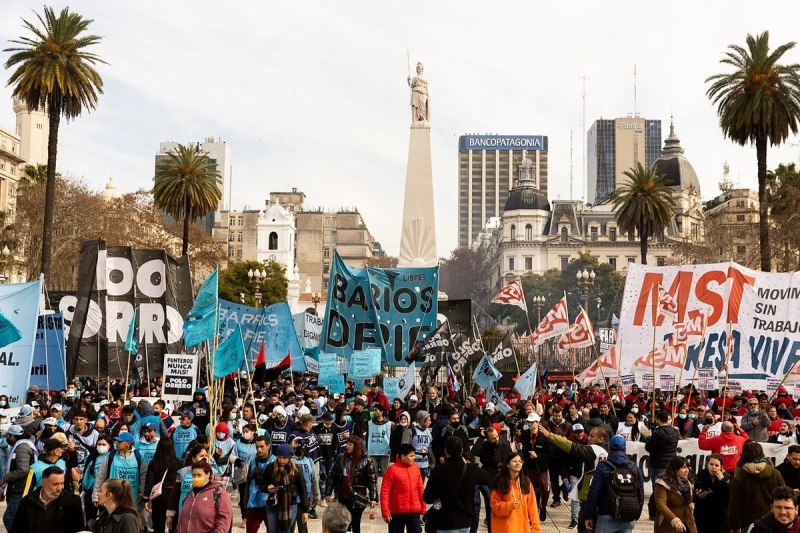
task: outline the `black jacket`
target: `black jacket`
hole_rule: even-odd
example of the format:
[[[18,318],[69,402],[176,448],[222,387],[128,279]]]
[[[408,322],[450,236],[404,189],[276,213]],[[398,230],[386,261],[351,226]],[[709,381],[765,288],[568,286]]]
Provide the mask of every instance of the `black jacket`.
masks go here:
[[[379,493],[377,487],[377,476],[375,470],[374,463],[369,456],[365,455],[358,462],[355,467],[355,473],[353,483],[353,490],[363,495],[368,495],[370,501],[378,502]],[[325,495],[330,496],[339,485],[343,475],[346,463],[345,458],[346,454],[342,453],[337,456],[330,474],[327,479],[325,487]]]
[[[51,533],[75,533],[86,530],[85,521],[80,497],[64,490],[58,498],[45,507],[40,500],[41,488],[38,488],[20,501],[17,513],[15,516],[11,533],[25,533],[41,531]]]
[[[443,457],[445,456],[444,449],[444,444],[447,439],[452,436],[459,438],[462,442],[462,449],[467,450],[469,446],[469,434],[467,429],[464,425],[459,425],[458,428],[453,428],[448,421],[437,433],[433,433],[431,448],[436,458],[437,462]]]
[[[676,456],[679,437],[679,430],[673,426],[658,426],[653,430],[650,438],[644,447],[650,456],[650,463],[651,469],[664,469],[672,458]]]
[[[267,492],[268,485],[274,485],[277,489],[279,494],[287,490],[289,491],[290,501],[294,503],[299,495],[300,499],[300,505],[302,510],[298,509],[298,513],[303,513],[308,512],[310,505],[309,497],[306,486],[304,474],[301,469],[297,469],[294,477],[289,479],[289,486],[287,487],[278,484],[275,478],[274,469],[275,462],[267,466],[261,478],[261,482],[259,489],[263,492]]]
[[[470,528],[475,514],[474,499],[476,486],[491,484],[492,476],[474,464],[466,464],[460,456],[455,458],[447,458],[443,464],[439,465],[432,470],[423,494],[424,501],[430,504],[439,499],[442,503],[439,520],[449,529]],[[463,479],[460,484],[456,487],[464,466],[466,466]]]
[[[481,437],[476,443],[472,450],[473,454],[480,459],[482,469],[493,476],[497,473],[499,467],[512,452],[510,444],[505,438],[499,436],[499,443],[493,444],[484,437]]]
[[[800,468],[794,468],[788,460],[783,460],[785,461],[775,468],[783,477],[785,484],[786,485],[793,489],[800,489]]]
[[[524,463],[524,468],[531,471],[544,472],[548,470],[552,453],[552,447],[547,438],[537,431],[536,437],[532,437],[530,429],[526,428],[522,433],[520,440],[522,447],[522,456]],[[530,452],[535,452],[537,458],[532,458]]]
[[[359,412],[353,410],[350,415],[353,425],[352,434],[358,436],[363,440],[365,440],[368,432],[368,424],[370,420],[370,413],[365,409]]]
[[[727,512],[729,504],[732,476],[726,472],[722,480],[712,477],[707,469],[702,469],[698,475],[694,487],[694,514],[695,522],[698,532],[709,533],[730,533],[727,524]],[[713,491],[702,498],[698,497],[696,493],[709,490]]]
[[[125,508],[118,508],[110,515],[101,512],[102,519],[98,520],[91,528],[95,533],[138,533],[140,524],[138,515],[135,511]]]
[[[771,512],[754,522],[750,531],[753,533],[782,533],[788,530],[778,524],[777,524]],[[798,521],[798,518],[794,519]]]

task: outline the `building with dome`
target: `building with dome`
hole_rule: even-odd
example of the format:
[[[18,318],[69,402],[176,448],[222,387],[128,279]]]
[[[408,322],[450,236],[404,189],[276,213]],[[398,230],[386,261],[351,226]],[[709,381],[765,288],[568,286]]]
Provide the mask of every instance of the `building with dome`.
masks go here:
[[[534,161],[524,154],[516,163],[517,180],[506,201],[503,214],[491,238],[482,240],[493,262],[492,274],[490,282],[493,289],[497,289],[510,280],[529,272],[540,274],[552,269],[565,270],[570,261],[586,253],[618,270],[626,270],[627,264],[640,262],[639,237],[634,233],[626,233],[617,226],[616,214],[609,199],[595,205],[585,204],[578,200],[555,200],[551,201],[536,187]],[[704,217],[698,178],[692,166],[686,158],[672,124],[669,137],[665,141],[661,156],[653,162],[652,168],[657,168],[672,189],[676,205],[674,219],[663,235],[654,236],[649,246],[648,256],[650,264],[669,265],[680,244],[702,242]]]

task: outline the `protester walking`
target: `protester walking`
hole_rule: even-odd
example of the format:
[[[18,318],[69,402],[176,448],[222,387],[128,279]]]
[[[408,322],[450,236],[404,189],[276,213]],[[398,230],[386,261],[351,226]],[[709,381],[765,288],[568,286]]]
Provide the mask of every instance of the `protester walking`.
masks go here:
[[[694,488],[691,477],[690,466],[684,457],[676,456],[671,459],[666,468],[659,476],[657,480],[654,494],[657,512],[654,528],[655,533],[669,533],[680,532],[697,533],[692,506]]]
[[[352,533],[360,533],[361,517],[366,507],[374,508],[378,501],[377,478],[373,461],[364,453],[362,441],[360,437],[353,435],[347,441],[345,452],[338,455],[326,486],[326,502],[330,502],[332,493],[336,490],[337,500],[348,508],[352,517]],[[419,452],[415,446],[415,451],[418,457]]]
[[[77,533],[86,529],[80,497],[64,489],[65,473],[59,467],[51,466],[41,472],[41,482],[40,487],[34,490],[20,501],[10,533],[26,533],[35,532],[58,533]]]
[[[698,532],[705,533],[728,533],[728,509],[730,498],[730,489],[732,476],[724,471],[722,467],[722,456],[713,453],[707,460],[706,467],[698,474],[694,488],[694,514],[695,522]]]
[[[770,495],[775,488],[784,485],[783,477],[771,464],[764,454],[762,446],[757,442],[749,441],[744,446],[732,481],[729,514],[730,519],[729,524],[729,529],[746,531],[751,524],[770,511]]]
[[[115,478],[104,481],[97,492],[97,504],[105,509],[105,513],[100,513],[99,517],[89,526],[94,533],[139,533],[141,526],[132,491],[131,484],[126,480]]]
[[[228,533],[232,525],[232,507],[230,497],[221,484],[213,479],[214,471],[209,461],[199,461],[191,466],[193,488],[188,495],[181,511],[175,533]],[[280,531],[271,529],[269,531]]]
[[[158,442],[153,458],[149,464],[147,470],[143,496],[146,502],[145,507],[146,511],[151,513],[153,530],[160,533],[166,529],[166,515],[169,499],[172,491],[177,484],[177,472],[180,467],[180,463],[177,458],[174,451],[174,444],[169,437],[162,437]]]
[[[523,470],[524,462],[521,454],[515,452],[508,457],[492,483],[491,502],[491,514],[492,530],[498,532],[510,532],[515,531],[539,533],[542,528],[539,518],[539,508],[533,485]],[[543,494],[542,503],[545,507],[548,500]]]
[[[415,461],[415,448],[410,444],[400,444],[398,453],[384,475],[380,498],[382,519],[388,524],[388,533],[421,533],[421,517],[427,510],[423,497],[423,482],[419,469]]]
[[[0,486],[0,490],[5,490],[6,508],[3,517],[3,523],[7,531],[11,531],[18,505],[22,499],[30,466],[38,460],[34,442],[26,436],[21,426],[15,424],[10,426],[5,435],[6,441],[10,449],[8,453],[8,462]]]
[[[664,470],[671,459],[677,455],[677,450],[678,442],[680,437],[678,429],[672,425],[670,413],[666,410],[659,410],[656,415],[656,422],[657,426],[652,432],[650,438],[645,445],[645,449],[649,454],[651,474],[652,492],[648,502],[648,512],[651,520],[655,519],[656,512],[654,499],[655,489],[655,483],[662,470]]]

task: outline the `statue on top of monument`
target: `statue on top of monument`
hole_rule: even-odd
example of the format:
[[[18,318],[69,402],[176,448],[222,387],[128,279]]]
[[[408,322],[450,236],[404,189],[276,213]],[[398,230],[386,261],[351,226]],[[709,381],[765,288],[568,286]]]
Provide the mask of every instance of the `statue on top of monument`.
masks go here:
[[[521,159],[517,165],[519,174],[518,177],[518,181],[529,180],[535,180],[535,165],[532,159],[531,160],[528,156],[527,150],[523,150]]]
[[[430,101],[428,91],[428,82],[423,76],[424,68],[421,62],[418,62],[416,66],[416,76],[412,78],[409,74],[408,81],[411,93],[412,123],[429,122],[430,118]]]

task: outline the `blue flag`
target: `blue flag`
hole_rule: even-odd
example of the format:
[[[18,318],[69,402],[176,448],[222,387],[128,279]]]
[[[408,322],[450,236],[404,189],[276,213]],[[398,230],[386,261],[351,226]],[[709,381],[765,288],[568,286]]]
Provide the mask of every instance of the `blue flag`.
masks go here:
[[[138,339],[136,333],[136,322],[137,308],[134,308],[134,312],[130,322],[129,327],[124,346],[124,350],[131,355],[138,355],[138,350],[137,346],[138,344]]]
[[[472,377],[473,381],[482,388],[486,389],[493,386],[493,383],[502,377],[501,372],[494,367],[487,355],[484,355],[476,367]]]
[[[537,372],[537,365],[533,364],[526,372],[519,376],[514,386],[514,387],[520,394],[523,400],[530,398],[534,394]]]
[[[195,298],[194,305],[184,321],[184,341],[187,349],[213,338],[215,334],[215,324],[218,305],[218,266],[206,279],[201,286]]]
[[[220,344],[214,354],[213,367],[213,379],[220,379],[238,370],[245,357],[245,351],[240,328],[238,325],[235,329],[222,344]]]
[[[0,312],[0,348],[4,347],[21,339],[22,335],[15,325]]]

